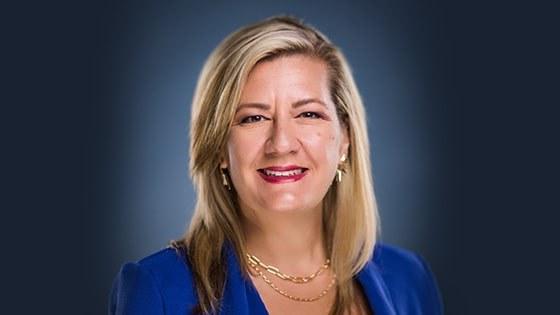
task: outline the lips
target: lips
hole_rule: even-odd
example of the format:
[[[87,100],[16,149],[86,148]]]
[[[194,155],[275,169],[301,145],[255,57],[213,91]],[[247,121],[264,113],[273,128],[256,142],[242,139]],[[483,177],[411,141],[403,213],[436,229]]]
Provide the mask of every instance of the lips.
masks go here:
[[[285,183],[297,181],[304,177],[307,173],[305,172],[309,169],[303,167],[292,165],[287,166],[273,166],[261,169],[257,169],[263,179],[268,182],[273,183]]]
[[[294,165],[289,165],[287,166],[272,166],[261,169],[258,169],[258,171],[266,175],[271,176],[291,176],[299,174],[304,172],[308,169],[306,168]]]

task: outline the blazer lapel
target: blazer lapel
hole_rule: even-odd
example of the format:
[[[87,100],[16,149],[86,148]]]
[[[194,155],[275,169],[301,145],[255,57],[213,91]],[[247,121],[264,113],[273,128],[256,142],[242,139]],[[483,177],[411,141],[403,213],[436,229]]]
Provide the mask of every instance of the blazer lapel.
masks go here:
[[[376,265],[370,260],[362,270],[357,274],[357,278],[362,287],[369,302],[370,307],[374,310],[375,315],[395,315],[397,314],[393,305],[389,291],[384,282]]]
[[[222,307],[219,314],[228,314],[243,315],[247,314],[256,315],[268,315],[266,308],[255,288],[243,277],[240,266],[232,246],[231,244],[227,243],[225,245],[225,250],[227,263],[226,280],[222,302]]]

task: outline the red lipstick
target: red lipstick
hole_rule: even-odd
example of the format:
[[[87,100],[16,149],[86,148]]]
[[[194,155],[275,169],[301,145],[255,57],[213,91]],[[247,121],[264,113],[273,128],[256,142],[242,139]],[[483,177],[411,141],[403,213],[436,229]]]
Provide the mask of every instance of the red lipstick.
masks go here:
[[[260,176],[267,182],[277,184],[295,182],[301,179],[307,175],[307,168],[300,167],[295,165],[290,165],[286,166],[273,166],[258,170]],[[273,175],[269,173],[265,172],[265,170],[279,172],[284,172],[289,171],[298,170],[301,169],[301,173],[290,175],[285,176],[283,175]]]

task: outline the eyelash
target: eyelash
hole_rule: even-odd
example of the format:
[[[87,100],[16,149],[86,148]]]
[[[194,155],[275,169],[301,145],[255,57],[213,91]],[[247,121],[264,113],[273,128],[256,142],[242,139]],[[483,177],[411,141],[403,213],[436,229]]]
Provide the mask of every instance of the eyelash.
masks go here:
[[[240,121],[240,124],[247,124],[252,122],[250,122],[245,121],[252,118],[254,119],[255,117],[259,117],[264,118],[264,116],[260,115],[251,115],[253,116],[248,116],[244,118]],[[259,120],[260,121],[255,121],[257,122],[261,121]]]
[[[266,119],[268,119],[261,115],[251,115],[253,116],[248,116],[244,118],[239,122],[242,124],[247,124],[251,122],[246,122],[246,120],[251,118],[260,117]],[[323,117],[319,114],[315,112],[304,112],[297,116],[302,116],[306,114],[312,114],[316,116],[316,118],[306,117],[303,118],[319,119]],[[254,121],[257,122],[262,121],[260,120],[258,121]]]
[[[300,116],[306,114],[312,114],[316,116],[316,119],[319,119],[323,117],[322,115],[316,112],[302,112],[304,113],[300,114]],[[309,117],[304,117],[307,118],[311,118]]]

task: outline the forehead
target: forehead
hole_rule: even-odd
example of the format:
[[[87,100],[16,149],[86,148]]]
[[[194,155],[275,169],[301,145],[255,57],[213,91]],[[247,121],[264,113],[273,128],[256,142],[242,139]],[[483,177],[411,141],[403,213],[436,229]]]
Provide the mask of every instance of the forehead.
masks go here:
[[[307,98],[314,97],[323,99],[326,103],[330,101],[330,95],[328,85],[328,73],[326,63],[320,59],[303,55],[292,55],[288,56],[284,56],[258,63],[250,72],[241,94],[241,102],[251,101],[260,102],[288,99],[292,101],[299,98]]]

